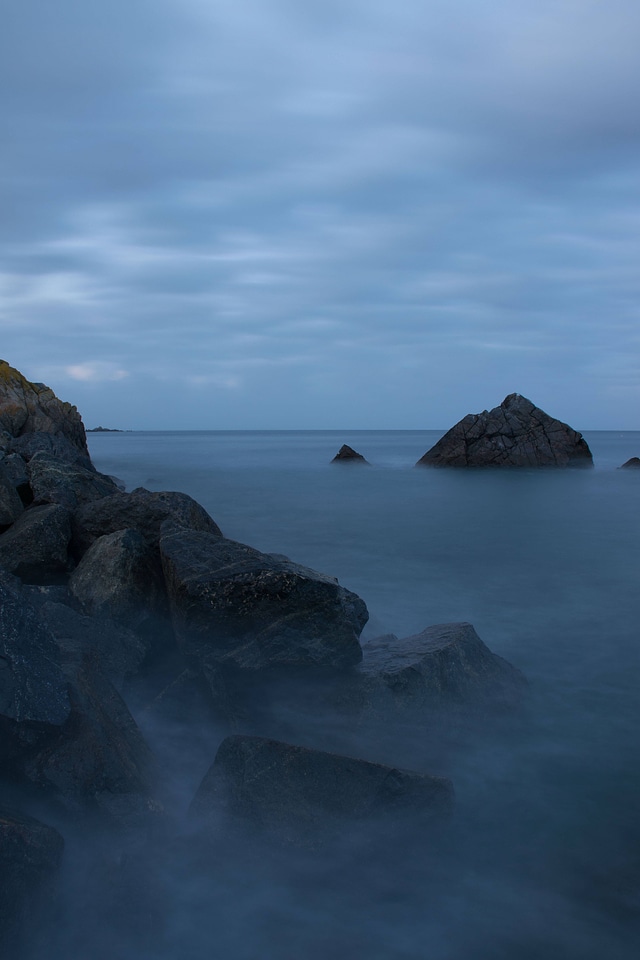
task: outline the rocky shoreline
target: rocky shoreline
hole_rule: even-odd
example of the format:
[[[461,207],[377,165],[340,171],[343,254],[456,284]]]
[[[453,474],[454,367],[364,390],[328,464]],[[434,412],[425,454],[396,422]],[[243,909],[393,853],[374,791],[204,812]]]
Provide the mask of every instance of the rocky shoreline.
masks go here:
[[[390,635],[359,644],[368,615],[364,601],[328,575],[226,538],[214,519],[189,496],[176,492],[124,491],[92,465],[80,414],[41,384],[32,384],[5,362],[0,362],[0,821],[0,939],[13,944],[50,900],[64,852],[65,825],[126,832],[138,840],[167,827],[170,817],[163,784],[168,776],[131,713],[130,690],[146,690],[146,714],[211,736],[211,765],[188,804],[195,835],[208,844],[247,830],[273,843],[313,848],[344,839],[355,825],[382,824],[388,836],[410,823],[429,843],[451,816],[454,785],[436,773],[350,756],[340,729],[376,730],[411,723],[433,730],[516,710],[527,687],[522,674],[487,648],[469,623],[440,624],[404,640]],[[313,712],[324,732],[314,742],[296,743],[296,715]]]

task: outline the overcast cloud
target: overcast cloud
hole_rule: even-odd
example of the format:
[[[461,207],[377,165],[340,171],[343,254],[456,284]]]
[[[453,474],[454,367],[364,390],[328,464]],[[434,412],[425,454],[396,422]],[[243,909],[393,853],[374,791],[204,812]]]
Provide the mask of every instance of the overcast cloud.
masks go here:
[[[640,395],[640,7],[635,0],[341,0],[109,0],[20,0],[5,8],[0,43],[0,355],[81,408],[86,424],[139,428],[443,428],[518,391],[578,429],[639,428]]]

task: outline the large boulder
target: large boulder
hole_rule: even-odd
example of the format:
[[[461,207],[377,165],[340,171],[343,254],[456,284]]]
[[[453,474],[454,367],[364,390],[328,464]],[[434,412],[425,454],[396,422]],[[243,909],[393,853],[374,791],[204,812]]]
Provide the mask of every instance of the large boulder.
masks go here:
[[[18,455],[28,463],[37,453],[44,453],[56,459],[93,471],[95,470],[88,454],[84,452],[64,435],[40,432],[28,433],[11,439],[7,446],[9,454]]]
[[[7,468],[5,460],[3,458],[0,462],[0,530],[10,526],[20,515],[24,509],[24,505],[17,490],[16,485],[13,480],[12,472]]]
[[[523,467],[559,466],[592,466],[592,454],[583,436],[564,423],[549,416],[526,398],[518,394],[511,394],[496,408],[476,415],[468,414],[446,433],[417,463],[423,466],[483,467],[490,466]]]
[[[9,365],[6,361],[0,360],[0,430],[4,430],[12,437],[19,437],[27,433],[39,432],[59,435],[64,437],[85,456],[89,458],[84,427],[76,407],[59,400],[51,389],[43,384],[30,382],[17,370]]]
[[[0,809],[0,947],[15,946],[13,934],[18,923],[33,916],[36,907],[51,893],[52,881],[60,864],[64,846],[63,838],[55,829],[37,820],[15,812]]]
[[[277,556],[266,554],[240,543],[205,533],[184,531],[163,537],[159,544],[176,635],[188,656],[194,659],[207,671],[220,665],[247,671],[259,671],[273,667],[349,667],[359,663],[362,654],[358,638],[368,618],[366,606],[359,597],[340,586],[337,580]]]
[[[102,499],[79,506],[74,512],[72,524],[72,545],[76,556],[82,556],[92,543],[100,537],[126,528],[136,530],[149,546],[158,547],[162,527],[165,531],[183,528],[222,536],[220,529],[205,510],[194,500],[186,494],[177,492],[151,492],[143,488],[137,488],[131,493],[116,492]]]
[[[449,780],[255,736],[236,735],[225,739],[218,750],[214,763],[205,776],[192,803],[191,812],[205,823],[216,825],[221,813],[256,826],[282,841],[314,846],[332,834],[343,832],[356,822],[383,820],[386,832],[398,821],[426,824],[450,815],[453,804],[453,788]]]
[[[366,700],[376,705],[406,708],[435,708],[452,705],[481,711],[498,711],[518,706],[527,687],[525,677],[507,661],[492,652],[482,641],[470,623],[455,622],[430,626],[421,632],[403,639],[388,635],[372,639],[363,646],[363,660],[358,671],[363,683]]]
[[[81,504],[97,500],[111,495],[117,492],[117,486],[109,477],[76,463],[70,463],[52,456],[44,451],[40,451],[32,456],[28,463],[30,482],[35,504],[58,503],[73,511]]]
[[[70,515],[67,509],[59,504],[49,504],[41,506],[32,507],[25,511],[11,527],[0,536],[0,565],[27,581],[37,583],[51,582],[64,576],[69,570],[68,546],[71,535]]]

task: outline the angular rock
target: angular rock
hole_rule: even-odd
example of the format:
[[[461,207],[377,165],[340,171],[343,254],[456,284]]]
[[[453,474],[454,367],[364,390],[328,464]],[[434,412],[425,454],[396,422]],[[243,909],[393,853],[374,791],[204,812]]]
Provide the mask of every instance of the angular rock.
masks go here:
[[[518,394],[510,394],[498,407],[477,415],[469,414],[452,428],[418,461],[418,465],[431,466],[477,467],[492,466],[526,467],[557,466],[592,466],[592,455],[583,436],[564,423],[551,417],[538,408],[528,399]]]
[[[640,458],[636,457],[632,457],[622,465],[619,469],[640,469]]]
[[[143,488],[137,488],[131,493],[115,492],[110,496],[78,507],[73,516],[72,525],[73,538],[72,545],[76,556],[80,556],[100,537],[127,528],[136,530],[150,546],[158,547],[163,525],[165,530],[183,528],[222,536],[220,529],[205,510],[194,500],[186,494],[175,492],[151,492]]]
[[[34,610],[20,594],[19,587],[13,585],[10,578],[3,577],[0,583],[0,763],[5,770],[19,768],[23,759],[44,743],[56,740],[71,714],[67,680],[63,672],[55,639],[38,618]]]
[[[63,838],[55,829],[29,817],[0,809],[0,946],[8,944],[15,926],[22,920],[28,920],[35,908],[50,891],[54,875],[60,864],[64,846]]]
[[[492,653],[469,622],[439,624],[428,627],[420,633],[400,640],[392,634],[372,639],[363,646],[363,660],[358,672],[364,680],[366,692],[371,701],[381,704],[386,697],[396,706],[424,708],[452,704],[484,709],[500,710],[516,706],[521,700],[527,686],[524,676],[506,660]]]
[[[331,462],[334,463],[357,463],[370,465],[364,456],[357,452],[348,445],[344,444],[340,449]]]
[[[453,788],[449,780],[259,737],[236,735],[224,740],[192,803],[191,812],[206,823],[221,812],[259,827],[283,841],[313,846],[332,834],[342,832],[355,822],[382,820],[387,831],[397,822],[410,817],[413,823],[426,824],[450,815],[453,804]]]
[[[16,490],[24,506],[28,506],[33,502],[33,497],[30,485],[26,462],[18,453],[11,453],[4,456],[2,460],[2,464],[11,483]]]
[[[88,457],[85,432],[81,418],[75,406],[59,400],[51,389],[43,384],[30,382],[18,371],[6,362],[0,360],[0,430],[7,431],[13,438],[28,433],[41,432],[55,434],[63,436]]]
[[[69,511],[59,503],[28,508],[7,531],[0,535],[0,565],[28,582],[43,583],[54,582],[69,571],[68,545],[71,535],[71,523]]]
[[[71,464],[66,461],[55,458],[44,452],[37,452],[28,463],[29,476],[35,504],[58,503],[73,511],[81,504],[97,500],[111,495],[116,492],[117,488],[113,481],[106,476],[77,464]]]
[[[6,461],[0,459],[0,529],[10,526],[20,515],[24,509],[23,503],[18,493],[10,473],[6,466]]]
[[[361,651],[358,638],[368,618],[366,606],[360,598],[340,586],[335,579],[289,561],[276,559],[243,544],[205,533],[184,531],[163,538],[160,543],[162,561],[176,635],[187,655],[199,663],[206,673],[219,665],[257,672],[272,667],[349,667],[361,661]]]
[[[12,453],[21,457],[24,461],[28,462],[38,453],[44,453],[56,459],[61,460],[74,466],[79,466],[94,472],[95,470],[88,454],[84,452],[64,436],[57,434],[36,432],[24,434],[18,437],[12,438],[8,445],[8,450]]]

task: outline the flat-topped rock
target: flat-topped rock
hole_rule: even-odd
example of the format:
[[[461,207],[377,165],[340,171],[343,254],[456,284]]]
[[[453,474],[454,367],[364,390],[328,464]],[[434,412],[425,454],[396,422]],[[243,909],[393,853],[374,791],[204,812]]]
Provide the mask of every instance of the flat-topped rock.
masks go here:
[[[551,417],[520,394],[510,394],[497,408],[477,414],[469,414],[448,431],[417,463],[422,466],[484,467],[489,466],[518,467],[543,467],[592,466],[592,454],[583,436],[566,424]]]
[[[226,738],[219,748],[214,762],[202,781],[192,805],[191,812],[205,822],[210,818],[215,823],[221,812],[259,828],[283,842],[314,846],[333,833],[347,829],[350,823],[381,819],[387,829],[408,816],[415,822],[433,822],[449,815],[453,805],[453,789],[450,780],[256,736],[237,735]]]
[[[331,463],[356,463],[369,465],[365,457],[348,445],[344,444],[332,460]]]

